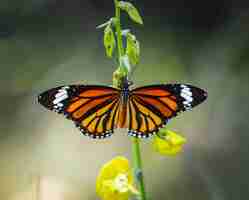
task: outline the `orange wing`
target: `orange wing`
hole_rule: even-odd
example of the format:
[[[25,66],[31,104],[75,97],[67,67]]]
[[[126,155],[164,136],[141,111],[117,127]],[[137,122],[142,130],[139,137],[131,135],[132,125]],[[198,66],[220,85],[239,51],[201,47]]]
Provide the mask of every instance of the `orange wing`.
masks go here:
[[[169,119],[176,116],[178,112],[188,110],[197,105],[206,99],[207,93],[201,89],[190,85],[180,84],[167,84],[163,85],[156,85],[140,87],[135,89],[131,91],[129,98],[128,104],[129,112],[129,135],[137,137],[148,137],[155,133],[160,128],[167,123]]]
[[[118,112],[120,105],[120,90],[111,87],[103,86],[97,86],[71,85],[69,86],[64,86],[51,89],[39,95],[38,100],[42,105],[51,110],[55,111],[59,113],[63,113],[66,117],[74,121],[76,125],[84,135],[87,135],[93,138],[103,138],[111,135],[118,122]]]

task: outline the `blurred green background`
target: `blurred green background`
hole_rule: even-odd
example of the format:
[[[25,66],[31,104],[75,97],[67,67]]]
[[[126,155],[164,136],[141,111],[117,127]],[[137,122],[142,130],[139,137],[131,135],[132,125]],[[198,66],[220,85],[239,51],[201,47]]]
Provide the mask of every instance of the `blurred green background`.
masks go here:
[[[0,199],[9,200],[67,200],[98,199],[95,193],[95,179],[101,166],[115,156],[123,155],[131,159],[131,142],[124,131],[118,131],[109,139],[98,141],[82,136],[71,122],[52,112],[48,112],[36,102],[36,97],[41,91],[60,85],[77,83],[100,84],[111,85],[112,73],[116,67],[116,63],[105,57],[102,41],[102,31],[94,28],[113,15],[113,2],[93,0],[2,0],[0,6],[0,63],[1,67],[0,80],[1,109],[0,116]],[[249,110],[248,102],[249,98],[249,10],[244,1],[223,0],[209,1],[158,0],[152,1],[143,1],[133,0],[132,3],[137,6],[144,19],[144,26],[135,25],[129,21],[126,15],[122,16],[123,24],[133,30],[141,44],[141,61],[133,76],[133,80],[136,86],[155,83],[176,82],[189,83],[205,89],[209,92],[208,100],[200,106],[174,119],[168,124],[169,128],[183,134],[188,140],[183,153],[175,157],[163,157],[152,151],[150,140],[144,141],[142,147],[146,186],[152,200],[233,200],[249,198],[249,158],[249,124],[248,120]]]

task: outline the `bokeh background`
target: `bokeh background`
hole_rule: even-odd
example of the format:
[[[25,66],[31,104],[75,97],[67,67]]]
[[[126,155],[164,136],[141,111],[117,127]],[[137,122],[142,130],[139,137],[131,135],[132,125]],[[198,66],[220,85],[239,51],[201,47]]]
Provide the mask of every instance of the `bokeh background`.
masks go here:
[[[112,74],[117,64],[105,56],[102,40],[102,30],[95,30],[96,25],[101,24],[113,15],[113,1],[83,0],[2,0],[0,4],[0,108],[0,199],[9,200],[43,200],[47,199],[60,200],[93,200],[98,199],[95,193],[95,179],[101,166],[116,155],[123,155],[131,159],[131,143],[125,132],[119,131],[107,140],[95,141],[81,135],[71,122],[56,114],[48,111],[37,104],[36,97],[42,91],[60,85],[76,83],[101,84],[111,84]],[[135,25],[129,21],[126,15],[121,16],[126,28],[131,28],[141,43],[141,61],[133,76],[134,85],[170,82],[181,82],[193,84],[207,90],[209,94],[208,100],[192,112],[185,113],[168,123],[169,128],[183,134],[188,140],[183,153],[175,157],[164,157],[152,151],[150,139],[143,142],[142,149],[146,186],[150,199],[157,200],[200,200],[232,200],[249,198],[249,157],[249,124],[248,120],[249,112],[249,25],[249,8],[243,0],[213,0],[209,1],[157,0],[133,0],[132,3],[139,9],[144,20],[144,26]]]

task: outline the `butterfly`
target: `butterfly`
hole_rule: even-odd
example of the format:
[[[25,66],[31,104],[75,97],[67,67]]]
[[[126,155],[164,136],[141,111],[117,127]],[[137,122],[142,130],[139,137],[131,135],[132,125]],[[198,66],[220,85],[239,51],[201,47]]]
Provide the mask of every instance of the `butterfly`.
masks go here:
[[[112,135],[115,128],[128,128],[128,135],[140,138],[146,138],[153,135],[173,117],[174,117],[179,113],[186,110],[190,110],[197,105],[204,101],[207,97],[207,92],[197,87],[186,84],[159,84],[140,87],[133,89],[129,89],[130,85],[127,84],[120,88],[116,88],[107,86],[95,85],[71,85],[58,87],[45,91],[38,96],[38,102],[48,109],[65,115],[69,119],[73,121],[83,134],[97,139],[105,138]]]

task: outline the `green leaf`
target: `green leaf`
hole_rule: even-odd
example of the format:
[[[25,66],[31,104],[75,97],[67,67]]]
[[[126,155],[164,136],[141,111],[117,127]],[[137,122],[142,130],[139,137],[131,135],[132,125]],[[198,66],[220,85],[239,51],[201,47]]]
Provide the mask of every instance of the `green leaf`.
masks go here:
[[[127,33],[127,44],[126,53],[128,56],[131,64],[133,65],[137,65],[139,61],[140,53],[140,47],[139,43],[134,35],[130,33]]]
[[[109,26],[108,24],[104,30],[104,44],[106,51],[106,53],[108,57],[112,57],[113,51],[115,47],[115,37],[113,31],[111,27],[111,24],[109,24]]]
[[[134,5],[129,2],[120,1],[118,5],[120,9],[121,9],[127,12],[130,18],[135,22],[139,24],[143,24],[143,21],[138,11]]]

